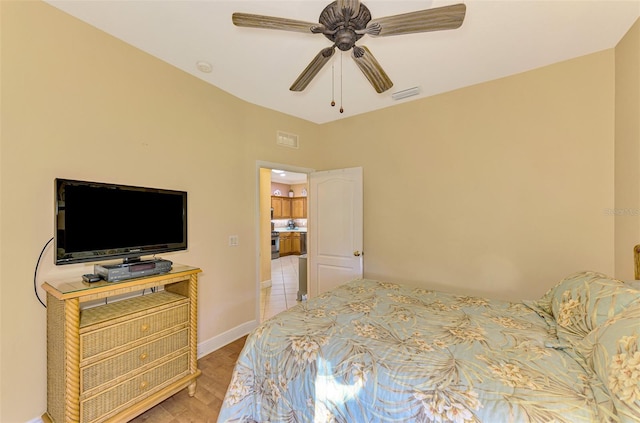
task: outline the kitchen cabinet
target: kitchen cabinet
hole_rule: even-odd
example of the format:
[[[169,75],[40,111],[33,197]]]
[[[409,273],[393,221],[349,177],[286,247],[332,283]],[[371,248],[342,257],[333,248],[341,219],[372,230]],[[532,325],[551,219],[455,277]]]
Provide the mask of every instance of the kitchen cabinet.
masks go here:
[[[301,253],[301,244],[300,233],[298,232],[293,232],[295,233],[291,233],[291,254],[300,255]]]
[[[284,256],[292,254],[292,241],[291,232],[281,232],[280,235],[280,256]]]
[[[293,255],[299,255],[302,253],[301,232],[280,232],[280,256]]]
[[[307,218],[307,197],[287,197],[271,196],[271,206],[273,209],[273,219],[286,219]]]
[[[292,199],[288,197],[283,197],[271,196],[271,208],[273,208],[273,219],[291,218],[291,207]]]
[[[281,218],[282,218],[282,198],[280,197],[273,197],[272,195],[271,200],[271,208],[273,209],[272,218],[276,219]]]
[[[295,219],[298,218],[307,218],[307,197],[296,197],[291,199],[291,217]]]

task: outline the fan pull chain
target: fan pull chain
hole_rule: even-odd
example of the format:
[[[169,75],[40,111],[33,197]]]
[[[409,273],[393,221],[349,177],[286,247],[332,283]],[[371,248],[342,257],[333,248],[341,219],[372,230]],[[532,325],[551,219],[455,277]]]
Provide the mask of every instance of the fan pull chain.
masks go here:
[[[336,103],[335,102],[335,66],[332,62],[332,95],[331,106],[334,107]]]
[[[340,113],[344,113],[343,102],[343,60],[344,52],[341,52],[341,56],[340,62],[341,60],[340,67],[340,85],[341,83],[340,90]]]

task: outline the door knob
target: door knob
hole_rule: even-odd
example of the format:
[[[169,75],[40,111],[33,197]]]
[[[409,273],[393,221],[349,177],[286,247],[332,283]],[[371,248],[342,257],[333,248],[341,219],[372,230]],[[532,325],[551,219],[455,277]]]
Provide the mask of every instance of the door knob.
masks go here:
[[[353,255],[357,257],[361,256],[362,253],[360,251],[356,250],[357,251],[354,251]]]

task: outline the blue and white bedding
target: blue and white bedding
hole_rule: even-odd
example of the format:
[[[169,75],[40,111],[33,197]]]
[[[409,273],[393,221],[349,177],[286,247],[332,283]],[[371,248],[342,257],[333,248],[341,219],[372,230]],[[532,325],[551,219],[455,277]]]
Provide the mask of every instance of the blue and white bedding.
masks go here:
[[[353,281],[299,305],[265,322],[250,335],[239,358],[217,422],[518,422],[640,422],[640,353],[637,340],[640,333],[640,291],[599,273],[583,272],[566,278],[536,302],[511,302],[455,295],[372,280]]]

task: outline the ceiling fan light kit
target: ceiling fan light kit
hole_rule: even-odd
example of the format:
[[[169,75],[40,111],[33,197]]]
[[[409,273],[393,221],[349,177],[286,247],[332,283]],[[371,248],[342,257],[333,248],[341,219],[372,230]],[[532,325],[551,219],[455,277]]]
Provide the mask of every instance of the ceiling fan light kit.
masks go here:
[[[290,91],[303,91],[334,54],[336,48],[342,51],[351,51],[351,57],[376,91],[381,94],[391,88],[393,83],[377,60],[366,46],[355,44],[364,36],[388,36],[454,29],[458,28],[462,25],[466,12],[466,4],[457,4],[373,19],[368,8],[358,0],[336,0],[326,6],[319,16],[318,23],[275,17],[236,12],[232,16],[232,22],[237,26],[255,28],[281,30],[324,35],[332,42],[332,46],[322,49],[302,72],[290,87]],[[410,90],[405,90],[397,93],[402,93]]]

